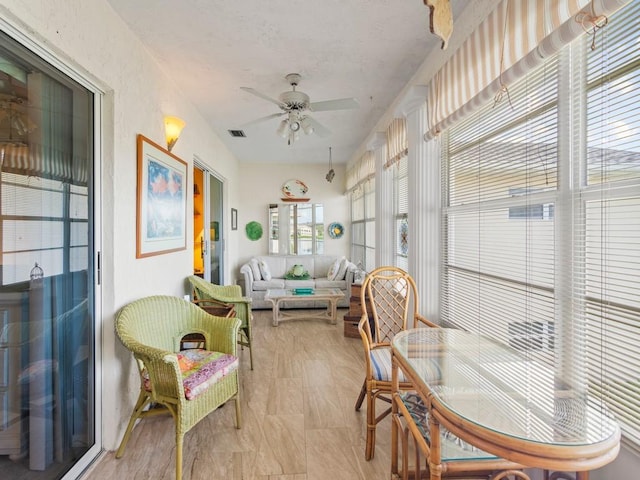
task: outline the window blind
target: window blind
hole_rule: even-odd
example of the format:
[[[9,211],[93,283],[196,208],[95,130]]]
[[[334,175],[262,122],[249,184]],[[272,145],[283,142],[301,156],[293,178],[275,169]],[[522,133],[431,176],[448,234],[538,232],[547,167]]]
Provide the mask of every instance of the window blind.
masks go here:
[[[375,179],[372,179],[362,185],[351,193],[351,239],[352,243],[351,248],[351,258],[354,263],[360,264],[368,271],[372,270],[375,266]]]
[[[443,236],[442,319],[445,324],[486,334],[520,349],[525,355],[545,363],[561,378],[577,388],[590,391],[620,422],[626,442],[638,448],[640,437],[640,304],[638,294],[640,283],[640,115],[636,107],[640,82],[640,23],[640,1],[636,0],[610,18],[609,23],[597,36],[595,50],[591,49],[593,38],[587,34],[509,88],[509,95],[496,104],[490,103],[449,129],[443,137]]]
[[[573,296],[578,303],[577,319],[585,328],[585,366],[591,390],[604,396],[620,422],[626,439],[638,448],[640,441],[640,299],[638,294],[640,285],[640,113],[637,108],[640,88],[640,27],[638,20],[640,13],[640,2],[636,0],[610,19],[610,24],[596,39],[596,48],[592,51],[589,39],[585,39],[587,56],[584,78],[586,121],[585,146],[580,152],[580,188],[574,191],[575,201],[580,202],[583,215],[574,217],[574,228],[584,246],[583,264],[577,263]]]

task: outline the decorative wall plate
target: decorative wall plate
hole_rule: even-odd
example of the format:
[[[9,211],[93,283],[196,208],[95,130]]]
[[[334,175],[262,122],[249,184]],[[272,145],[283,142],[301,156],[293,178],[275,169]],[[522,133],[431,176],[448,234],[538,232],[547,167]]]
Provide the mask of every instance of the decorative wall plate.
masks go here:
[[[344,233],[344,229],[343,225],[337,222],[332,222],[328,227],[328,232],[329,236],[333,239],[337,239],[342,237]]]
[[[305,196],[308,192],[308,188],[306,184],[300,180],[294,179],[290,179],[284,183],[281,190],[283,194],[287,199],[291,199],[308,200]]]
[[[255,221],[250,221],[252,222],[247,223],[245,227],[246,234],[249,239],[253,241],[259,240],[262,236],[263,232],[262,226],[259,222]]]

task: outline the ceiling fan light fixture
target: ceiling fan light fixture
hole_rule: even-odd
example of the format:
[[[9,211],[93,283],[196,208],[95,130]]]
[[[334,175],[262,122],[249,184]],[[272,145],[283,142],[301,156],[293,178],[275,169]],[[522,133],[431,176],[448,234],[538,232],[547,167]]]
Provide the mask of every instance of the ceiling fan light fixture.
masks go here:
[[[301,119],[301,125],[304,132],[304,133],[308,135],[313,133],[314,132],[314,128],[309,117],[305,116]]]
[[[287,139],[289,135],[288,128],[287,130],[288,125],[288,121],[287,119],[283,119],[280,123],[278,128],[276,131],[277,134],[283,138]]]
[[[291,112],[290,114],[289,112],[289,129],[293,132],[299,132],[300,130],[300,117],[295,112]]]

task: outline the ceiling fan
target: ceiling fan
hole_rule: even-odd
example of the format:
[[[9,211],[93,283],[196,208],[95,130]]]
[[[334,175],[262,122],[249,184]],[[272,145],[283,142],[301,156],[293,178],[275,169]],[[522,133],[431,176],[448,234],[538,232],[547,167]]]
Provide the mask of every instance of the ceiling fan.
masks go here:
[[[355,98],[346,98],[315,102],[310,102],[310,98],[306,93],[295,90],[301,78],[298,73],[290,73],[284,77],[292,87],[292,91],[283,92],[279,95],[278,100],[249,87],[240,87],[241,89],[273,103],[277,105],[282,111],[251,121],[243,126],[248,126],[282,116],[287,115],[280,123],[276,132],[288,141],[289,146],[298,139],[300,130],[307,134],[315,133],[322,137],[330,135],[331,131],[307,114],[308,111],[315,112],[358,108],[359,104]]]

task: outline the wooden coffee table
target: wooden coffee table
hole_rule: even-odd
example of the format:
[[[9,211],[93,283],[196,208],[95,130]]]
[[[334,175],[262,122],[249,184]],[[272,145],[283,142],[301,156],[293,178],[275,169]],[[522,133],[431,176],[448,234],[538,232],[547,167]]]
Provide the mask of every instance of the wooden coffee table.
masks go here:
[[[295,294],[293,290],[289,289],[268,289],[264,298],[272,303],[273,307],[273,326],[277,326],[280,321],[287,319],[301,319],[314,318],[329,319],[331,324],[336,324],[337,320],[337,302],[346,295],[340,289],[334,288],[327,288],[323,289],[315,289],[313,294]],[[283,301],[290,302],[327,301],[327,309],[320,312],[313,310],[298,311],[291,313],[281,311],[281,305]]]

